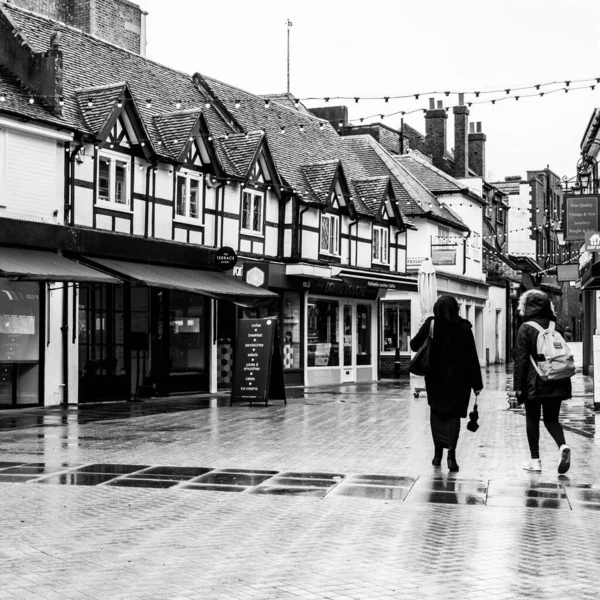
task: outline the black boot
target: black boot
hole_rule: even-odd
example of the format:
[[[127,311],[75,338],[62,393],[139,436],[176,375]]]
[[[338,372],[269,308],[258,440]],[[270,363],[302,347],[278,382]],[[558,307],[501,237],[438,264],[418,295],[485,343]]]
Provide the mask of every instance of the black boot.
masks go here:
[[[448,452],[448,456],[447,460],[448,466],[450,472],[458,472],[459,470],[459,466],[457,462],[456,461],[455,450],[449,450]]]
[[[432,460],[432,465],[435,466],[441,466],[441,463],[443,455],[443,447],[440,447],[436,446],[435,448],[435,452],[434,456]]]

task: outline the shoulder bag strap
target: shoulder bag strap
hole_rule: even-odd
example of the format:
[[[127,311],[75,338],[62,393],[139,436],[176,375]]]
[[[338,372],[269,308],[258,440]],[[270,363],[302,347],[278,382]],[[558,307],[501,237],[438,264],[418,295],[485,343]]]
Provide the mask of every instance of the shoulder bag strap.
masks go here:
[[[432,338],[433,338],[434,326],[434,319],[432,319],[430,323],[429,333],[429,337]]]

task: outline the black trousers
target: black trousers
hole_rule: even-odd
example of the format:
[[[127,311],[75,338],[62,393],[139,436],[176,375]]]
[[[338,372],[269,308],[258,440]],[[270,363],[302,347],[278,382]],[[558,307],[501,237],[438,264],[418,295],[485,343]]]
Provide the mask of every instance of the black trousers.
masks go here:
[[[563,429],[558,420],[562,401],[550,399],[529,399],[525,402],[526,422],[526,432],[532,458],[536,459],[540,457],[539,452],[540,424],[540,419],[543,406],[543,415],[544,425],[554,440],[558,447],[565,444],[565,439]]]

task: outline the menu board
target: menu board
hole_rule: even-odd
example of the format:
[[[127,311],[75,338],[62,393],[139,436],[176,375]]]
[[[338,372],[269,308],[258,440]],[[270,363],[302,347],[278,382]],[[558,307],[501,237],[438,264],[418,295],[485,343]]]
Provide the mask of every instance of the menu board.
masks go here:
[[[239,321],[237,343],[234,357],[233,380],[231,399],[231,405],[235,402],[264,402],[268,404],[268,399],[282,399],[286,402],[282,363],[277,330],[277,318],[265,318],[263,319],[243,319]]]
[[[39,283],[11,282],[5,280],[0,280],[0,363],[38,362],[39,358]]]

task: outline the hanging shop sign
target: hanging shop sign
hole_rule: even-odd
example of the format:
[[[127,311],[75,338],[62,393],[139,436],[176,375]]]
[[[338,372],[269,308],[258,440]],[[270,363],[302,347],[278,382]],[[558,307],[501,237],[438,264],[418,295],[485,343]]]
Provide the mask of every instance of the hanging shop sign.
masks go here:
[[[278,335],[277,318],[265,318],[263,319],[240,319],[239,324],[236,350],[234,358],[233,379],[230,403],[239,402],[264,402],[268,404],[268,399],[283,399],[286,404],[286,398],[283,375],[283,366]]]
[[[589,196],[578,195],[576,196],[565,196],[565,241],[584,241],[586,232],[596,232],[600,229],[599,216],[599,198],[596,196]]]
[[[585,233],[585,252],[593,253],[594,252],[600,252],[600,232],[596,231],[589,231]]]
[[[237,261],[237,255],[235,251],[230,247],[222,247],[217,250],[215,257],[216,264],[218,268],[224,271],[230,270],[236,265]]]
[[[579,264],[567,264],[565,265],[557,265],[557,282],[576,281],[579,279]]]
[[[451,248],[447,246],[442,246],[438,247],[432,246],[431,254],[432,264],[435,265],[456,265],[456,248]]]

